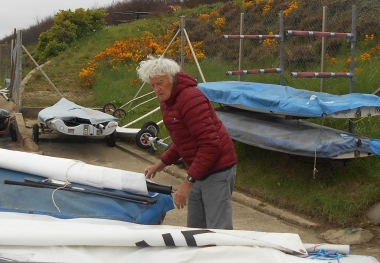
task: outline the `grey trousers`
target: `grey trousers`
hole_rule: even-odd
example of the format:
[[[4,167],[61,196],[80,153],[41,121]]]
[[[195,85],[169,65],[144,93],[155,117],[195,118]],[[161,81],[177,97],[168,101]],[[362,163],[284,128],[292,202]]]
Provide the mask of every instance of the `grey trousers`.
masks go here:
[[[234,187],[236,176],[236,164],[227,170],[213,174],[204,180],[202,181],[196,181],[193,186],[188,198],[188,207],[187,226],[195,228],[224,229],[233,229],[232,216],[232,194]]]

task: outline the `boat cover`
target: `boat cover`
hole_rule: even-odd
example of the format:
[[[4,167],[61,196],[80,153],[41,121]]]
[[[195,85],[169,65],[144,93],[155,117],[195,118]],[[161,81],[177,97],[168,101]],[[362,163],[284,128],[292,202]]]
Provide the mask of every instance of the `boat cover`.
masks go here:
[[[210,101],[255,111],[293,116],[314,117],[322,117],[327,115],[333,117],[339,117],[343,118],[348,115],[350,109],[360,110],[361,106],[366,108],[366,113],[361,115],[363,116],[380,114],[380,97],[370,94],[364,94],[352,93],[344,95],[336,95],[320,92],[314,92],[306,90],[293,88],[289,86],[251,82],[231,81],[221,81],[217,82],[199,83],[197,87],[208,97]]]
[[[380,155],[380,140],[373,140],[366,137],[338,130],[301,120],[287,119],[283,116],[279,116],[236,109],[227,109],[229,110],[217,109],[217,114],[225,125],[231,137],[235,140],[254,146],[265,149],[297,155],[314,157],[329,158],[338,157],[347,153],[359,153],[363,155]],[[355,158],[354,154],[349,158]]]
[[[154,204],[142,204],[88,193],[58,190],[47,188],[40,188],[18,185],[4,184],[4,180],[23,182],[25,178],[42,180],[47,178],[26,173],[0,168],[0,191],[1,195],[0,202],[0,211],[4,212],[16,212],[30,214],[42,214],[64,219],[73,218],[99,218],[124,221],[142,224],[156,224],[170,210],[174,208],[172,196],[161,194],[155,195],[154,198],[157,202]],[[74,183],[69,185],[75,187],[79,187],[90,190],[99,190],[99,188],[92,187]],[[125,192],[118,190],[103,189],[101,190],[110,193],[126,194]],[[40,169],[44,169],[41,165]]]
[[[97,124],[106,122],[113,121],[119,122],[119,119],[113,116],[100,111],[87,108],[78,105],[64,98],[63,98],[52,106],[44,109],[39,112],[38,117],[38,121],[41,123],[45,123],[50,120],[56,118],[65,120],[75,118],[87,120],[92,124]]]
[[[162,225],[141,225],[125,222],[101,219],[82,218],[78,219],[61,219],[40,215],[2,212],[0,216],[0,257],[11,261],[34,262],[80,262],[84,263],[111,262],[115,263],[132,262],[155,262],[176,263],[181,262],[196,263],[200,262],[213,263],[247,262],[252,263],[306,263],[311,262],[320,263],[324,262],[335,263],[379,263],[376,259],[370,256],[346,254],[350,252],[349,246],[339,245],[303,244],[298,234],[262,232],[238,230],[202,229]],[[325,249],[329,258],[322,259],[311,255],[320,247]]]
[[[3,117],[7,118],[11,116],[9,111],[8,111],[4,109],[1,109],[0,107],[0,118]]]

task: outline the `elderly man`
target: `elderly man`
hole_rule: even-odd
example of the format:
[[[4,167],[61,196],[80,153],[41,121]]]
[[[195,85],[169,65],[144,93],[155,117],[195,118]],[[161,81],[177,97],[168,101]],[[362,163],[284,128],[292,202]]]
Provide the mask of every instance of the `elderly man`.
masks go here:
[[[140,62],[137,71],[140,78],[150,84],[159,100],[164,123],[173,142],[161,157],[160,161],[153,165],[149,166],[145,169],[146,178],[152,178],[167,165],[171,165],[181,158],[184,164],[188,169],[188,176],[174,194],[174,203],[178,209],[188,206],[187,226],[199,228],[232,229],[232,204],[231,197],[235,182],[237,157],[235,152],[233,143],[224,125],[217,116],[214,109],[207,98],[197,87],[197,82],[195,78],[180,70],[180,66],[175,61],[162,57],[149,56],[147,60]]]

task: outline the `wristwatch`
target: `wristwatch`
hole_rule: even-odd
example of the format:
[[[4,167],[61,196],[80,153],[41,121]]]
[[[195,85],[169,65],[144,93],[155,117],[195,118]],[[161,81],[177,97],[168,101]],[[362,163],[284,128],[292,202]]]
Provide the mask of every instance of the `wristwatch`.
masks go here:
[[[196,181],[197,180],[189,175],[187,177],[187,181],[192,182],[190,183],[195,183]]]

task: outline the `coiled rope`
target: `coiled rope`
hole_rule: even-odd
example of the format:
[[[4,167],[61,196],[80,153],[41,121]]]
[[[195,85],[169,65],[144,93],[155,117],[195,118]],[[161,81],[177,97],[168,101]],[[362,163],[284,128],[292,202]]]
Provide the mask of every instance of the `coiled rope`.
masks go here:
[[[315,252],[308,252],[308,255],[311,256],[311,259],[328,260],[336,260],[340,263],[339,259],[348,255],[344,254],[341,254],[336,251],[327,251],[323,249],[320,250]]]

